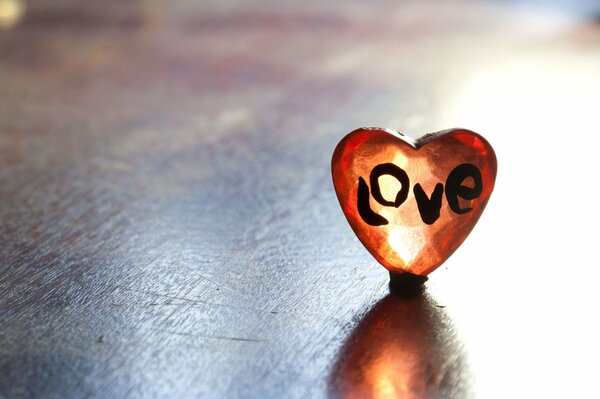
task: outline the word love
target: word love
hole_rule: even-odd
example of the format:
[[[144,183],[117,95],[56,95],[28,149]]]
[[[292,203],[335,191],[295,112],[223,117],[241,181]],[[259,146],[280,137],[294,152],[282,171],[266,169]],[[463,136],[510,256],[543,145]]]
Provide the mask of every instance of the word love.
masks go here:
[[[357,194],[357,205],[358,213],[365,222],[372,226],[388,225],[389,221],[371,209],[369,202],[370,195],[382,206],[397,208],[405,202],[409,193],[410,180],[408,175],[403,169],[392,163],[384,163],[374,167],[369,176],[371,191],[363,178],[359,176]],[[448,176],[445,185],[445,192],[448,205],[453,212],[460,215],[470,212],[473,208],[468,206],[462,207],[459,201],[459,197],[468,200],[474,200],[482,194],[482,177],[478,168],[474,164],[464,163],[454,168]],[[440,216],[444,186],[441,182],[437,184],[429,197],[419,182],[413,188],[413,192],[422,221],[428,225],[433,224]],[[382,175],[388,175],[398,180],[401,186],[393,201],[387,200],[382,196],[379,180]],[[473,183],[472,187],[463,184],[469,177]]]
[[[454,129],[426,135],[415,140],[391,130],[379,128],[360,128],[348,134],[338,143],[332,157],[332,178],[338,200],[351,228],[365,247],[393,276],[408,273],[419,276],[425,276],[438,267],[461,245],[478,221],[488,202],[494,187],[497,168],[496,156],[492,147],[480,134],[464,129]]]

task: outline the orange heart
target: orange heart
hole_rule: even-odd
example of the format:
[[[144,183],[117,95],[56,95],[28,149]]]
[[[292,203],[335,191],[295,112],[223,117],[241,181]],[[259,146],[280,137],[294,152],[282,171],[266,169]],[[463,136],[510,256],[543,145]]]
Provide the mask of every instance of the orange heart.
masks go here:
[[[463,242],[479,219],[493,191],[497,168],[496,156],[490,144],[479,134],[463,129],[455,129],[429,134],[415,140],[391,130],[379,128],[360,128],[350,133],[339,142],[332,157],[332,173],[335,190],[342,209],[352,229],[369,252],[387,269],[393,274],[408,273],[425,276],[441,265]]]

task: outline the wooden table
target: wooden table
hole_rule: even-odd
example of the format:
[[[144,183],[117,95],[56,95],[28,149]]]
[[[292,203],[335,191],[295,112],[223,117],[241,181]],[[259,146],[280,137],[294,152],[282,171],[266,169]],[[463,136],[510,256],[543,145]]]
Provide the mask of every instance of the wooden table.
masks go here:
[[[498,398],[598,397],[598,308],[600,304],[598,246],[598,116],[600,100],[600,24],[592,1],[572,9],[567,1],[543,6],[481,1],[278,2],[113,0],[100,2],[0,0],[0,377],[0,398],[141,397],[173,398],[464,397]],[[500,163],[496,190],[478,226],[460,249],[431,276],[423,295],[405,299],[388,293],[388,276],[355,238],[341,212],[332,187],[329,165],[334,146],[344,134],[360,126],[389,126],[414,136],[459,125],[480,132],[494,145]]]

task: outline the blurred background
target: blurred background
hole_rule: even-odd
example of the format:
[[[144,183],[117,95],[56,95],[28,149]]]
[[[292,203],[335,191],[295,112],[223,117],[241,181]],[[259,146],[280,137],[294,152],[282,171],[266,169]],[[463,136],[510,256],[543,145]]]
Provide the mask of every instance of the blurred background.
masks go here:
[[[600,348],[597,240],[598,212],[598,105],[600,101],[600,3],[596,1],[443,0],[411,1],[152,1],[0,0],[0,397],[297,397],[416,398],[599,397],[595,381]],[[331,184],[330,158],[337,141],[361,125],[386,127],[414,136],[459,126],[481,133],[494,146],[498,160],[497,186],[483,217],[460,249],[431,276],[421,297],[403,298],[389,294],[387,273],[356,240],[340,209]]]

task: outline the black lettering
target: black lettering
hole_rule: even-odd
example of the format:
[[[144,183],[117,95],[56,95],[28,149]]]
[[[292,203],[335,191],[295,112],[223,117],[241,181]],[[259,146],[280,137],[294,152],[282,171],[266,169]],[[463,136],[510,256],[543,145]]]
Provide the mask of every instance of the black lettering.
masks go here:
[[[421,217],[424,223],[431,225],[439,218],[442,202],[444,188],[441,182],[436,184],[430,199],[418,182],[413,189],[414,194]]]
[[[357,194],[357,206],[358,212],[362,219],[368,224],[372,226],[376,226],[387,225],[388,223],[387,219],[376,213],[372,210],[369,203],[369,199],[370,195],[368,186],[362,177],[359,177],[358,187]]]
[[[410,182],[407,173],[402,169],[391,163],[379,164],[371,170],[370,178],[371,194],[376,201],[382,205],[387,206],[392,206],[398,208],[406,199],[408,195]],[[379,183],[379,178],[383,175],[389,175],[395,177],[400,182],[401,186],[400,190],[398,192],[394,201],[389,201],[385,199],[381,193]]]
[[[461,208],[458,197],[460,197],[466,200],[473,200],[477,198],[481,195],[483,187],[481,173],[477,167],[472,164],[461,164],[452,170],[447,179],[445,188],[447,201],[452,211],[458,214],[464,214],[471,211],[472,207]],[[461,185],[468,176],[472,178],[475,186],[471,187]]]

